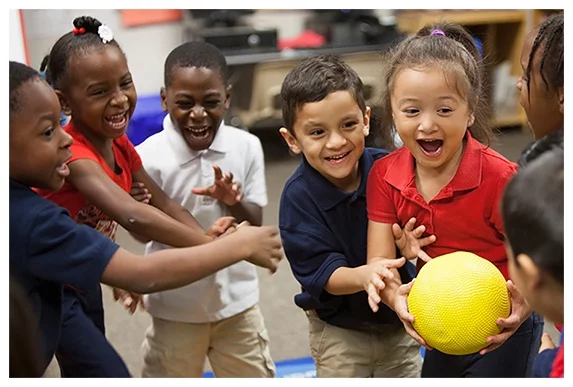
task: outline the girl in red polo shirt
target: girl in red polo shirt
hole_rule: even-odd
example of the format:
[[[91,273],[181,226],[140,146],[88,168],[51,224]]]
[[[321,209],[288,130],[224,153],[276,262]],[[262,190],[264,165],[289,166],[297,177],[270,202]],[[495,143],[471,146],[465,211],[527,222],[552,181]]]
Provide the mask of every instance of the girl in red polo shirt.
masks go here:
[[[367,191],[368,229],[368,263],[381,259],[395,257],[394,238],[404,257],[411,259],[418,257],[418,270],[427,259],[456,251],[470,251],[494,263],[508,280],[508,272],[502,224],[498,207],[506,182],[516,171],[516,165],[488,147],[491,136],[488,118],[480,55],[472,36],[459,25],[447,23],[423,27],[415,36],[405,40],[391,52],[386,66],[383,123],[387,129],[395,127],[405,145],[374,164],[369,176]],[[508,288],[512,296],[512,314],[506,319],[499,319],[498,324],[505,329],[499,334],[488,339],[490,345],[478,353],[464,356],[447,355],[435,349],[426,352],[421,377],[525,377],[528,357],[534,332],[530,309],[512,283],[508,281]],[[408,313],[406,299],[411,283],[400,288],[390,305],[400,317],[407,331],[422,345],[427,345],[412,327],[413,317]],[[407,243],[409,234],[398,231],[398,225],[411,230],[416,222],[425,226],[425,233],[436,240],[422,251],[416,243]]]

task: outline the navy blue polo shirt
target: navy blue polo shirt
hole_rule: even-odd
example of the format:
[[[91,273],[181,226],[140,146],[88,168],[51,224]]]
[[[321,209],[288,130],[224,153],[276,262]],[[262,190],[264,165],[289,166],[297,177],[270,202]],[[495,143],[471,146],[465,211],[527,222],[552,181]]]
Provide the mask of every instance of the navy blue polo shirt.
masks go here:
[[[43,340],[44,362],[41,366],[45,369],[53,357],[59,340],[62,317],[62,303],[63,285],[68,284],[79,290],[90,289],[98,283],[111,258],[120,247],[90,227],[79,225],[72,220],[66,210],[43,198],[26,186],[10,179],[10,223],[9,227],[10,237],[10,274],[16,277],[20,282],[31,303],[37,319],[37,325]]]
[[[361,183],[355,192],[345,192],[337,188],[316,170],[310,166],[304,157],[298,168],[287,181],[282,193],[279,211],[279,227],[285,253],[295,277],[302,286],[302,292],[295,296],[295,304],[304,310],[314,309],[322,320],[339,327],[358,330],[367,330],[375,324],[401,324],[400,320],[392,310],[382,303],[378,312],[374,313],[369,307],[365,290],[349,295],[335,296],[328,293],[324,288],[333,272],[340,267],[356,267],[366,264],[367,250],[367,231],[368,221],[366,209],[366,187],[368,175],[374,161],[389,153],[385,150],[366,148],[358,163],[361,173]],[[409,282],[415,274],[415,266],[408,262],[405,266],[399,269],[403,283]]]

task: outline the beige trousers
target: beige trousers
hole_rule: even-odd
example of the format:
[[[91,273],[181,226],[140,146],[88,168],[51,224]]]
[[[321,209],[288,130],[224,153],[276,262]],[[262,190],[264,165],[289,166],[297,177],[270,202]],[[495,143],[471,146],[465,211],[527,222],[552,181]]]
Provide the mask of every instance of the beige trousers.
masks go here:
[[[142,346],[143,364],[142,377],[201,377],[204,370],[205,361],[207,356],[216,377],[275,377],[275,366],[270,354],[268,336],[259,307],[255,305],[247,310],[232,317],[217,322],[200,324],[176,322],[153,318],[152,324],[148,329]]]
[[[386,377],[391,378],[420,377],[422,361],[420,353],[420,347],[405,331],[402,325],[385,325],[370,332],[365,332],[337,327],[320,320],[314,311],[306,311],[309,322],[309,340],[312,356],[316,365],[316,377]]]

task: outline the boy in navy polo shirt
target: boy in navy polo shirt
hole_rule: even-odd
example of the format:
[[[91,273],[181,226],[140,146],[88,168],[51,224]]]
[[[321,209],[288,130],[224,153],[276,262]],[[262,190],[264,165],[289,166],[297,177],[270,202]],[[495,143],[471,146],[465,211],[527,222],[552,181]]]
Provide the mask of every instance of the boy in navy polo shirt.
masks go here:
[[[160,251],[144,257],[129,253],[93,229],[75,223],[64,209],[36,194],[30,187],[58,190],[69,173],[66,162],[71,156],[69,149],[73,139],[60,127],[60,104],[56,94],[34,69],[17,62],[10,62],[10,91],[9,95],[10,123],[9,135],[10,159],[10,274],[19,281],[30,301],[36,318],[34,325],[40,332],[42,351],[40,371],[44,372],[56,349],[63,319],[78,318],[85,322],[85,332],[77,338],[79,346],[89,346],[94,350],[112,348],[104,344],[105,338],[85,315],[62,316],[62,296],[63,284],[68,284],[80,290],[92,287],[99,282],[142,294],[171,289],[186,285],[244,259],[274,271],[282,254],[276,230],[272,227],[242,227],[218,240],[196,247]],[[126,369],[119,369],[123,364],[120,360],[114,376],[130,376]],[[118,354],[108,349],[109,358],[119,358]]]
[[[306,59],[294,68],[284,80],[281,92],[284,126],[279,130],[292,152],[303,155],[301,164],[285,184],[280,203],[279,223],[284,249],[294,275],[302,287],[302,292],[295,296],[295,303],[307,313],[309,324],[311,353],[316,364],[318,377],[419,377],[421,368],[421,361],[418,344],[407,334],[395,313],[382,303],[375,314],[370,308],[362,280],[376,288],[375,294],[412,279],[413,265],[409,263],[397,270],[405,261],[401,259],[366,266],[367,215],[365,191],[368,174],[374,161],[388,153],[384,150],[365,148],[365,136],[369,134],[370,108],[365,105],[362,82],[354,70],[333,56],[325,55]],[[382,297],[389,292],[381,292]]]

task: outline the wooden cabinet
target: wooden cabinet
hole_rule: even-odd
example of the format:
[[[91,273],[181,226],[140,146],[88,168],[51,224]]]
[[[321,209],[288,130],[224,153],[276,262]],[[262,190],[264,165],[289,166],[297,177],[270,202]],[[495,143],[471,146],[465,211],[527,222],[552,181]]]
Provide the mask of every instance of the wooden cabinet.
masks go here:
[[[396,13],[398,29],[402,32],[412,34],[416,32],[425,25],[445,20],[460,24],[467,28],[472,34],[483,42],[483,52],[488,76],[487,83],[490,87],[488,89],[488,97],[492,102],[494,71],[496,66],[506,61],[510,63],[510,75],[518,78],[522,73],[520,60],[522,45],[529,30],[531,30],[539,14],[529,10],[404,10]],[[495,113],[496,107],[492,106],[494,113],[492,119],[493,127],[500,128],[514,126],[525,126],[527,119],[523,110],[517,101],[518,95],[517,91],[510,94],[509,109]]]

